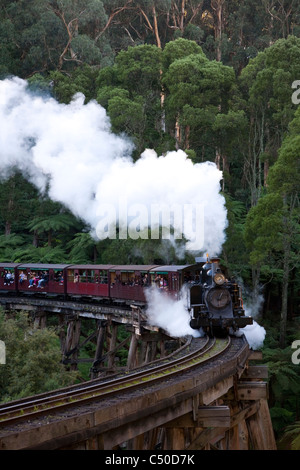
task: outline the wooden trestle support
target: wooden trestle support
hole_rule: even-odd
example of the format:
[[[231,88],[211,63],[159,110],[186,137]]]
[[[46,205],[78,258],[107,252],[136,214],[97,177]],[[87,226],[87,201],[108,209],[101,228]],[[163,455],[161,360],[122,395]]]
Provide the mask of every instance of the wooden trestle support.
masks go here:
[[[261,359],[258,353],[252,352],[240,377],[221,378],[216,385],[189,398],[193,403],[192,410],[178,415],[174,420],[169,410],[171,419],[162,420],[160,416],[153,427],[144,431],[142,424],[137,426],[142,432],[135,432],[132,437],[128,434],[126,442],[112,446],[112,450],[120,448],[138,450],[208,450],[212,449],[223,450],[276,450],[276,445],[268,406],[267,367],[253,362]],[[107,319],[96,319],[96,329],[89,337],[82,340],[81,333],[81,326],[83,319],[80,315],[71,315],[59,315],[61,344],[63,361],[74,369],[81,360],[79,356],[80,348],[90,340],[96,345],[95,354],[91,364],[91,378],[103,377],[122,370],[131,370],[136,367],[165,356],[175,345],[171,338],[165,335],[158,330],[148,331],[141,328],[141,318],[126,327],[129,332],[126,338],[118,342],[118,328],[124,323]],[[105,449],[98,435],[66,447],[81,449]],[[46,313],[36,309],[34,315],[36,327],[46,327]],[[124,346],[128,348],[127,364],[121,366],[118,361],[118,353]],[[132,315],[136,317],[137,312],[133,310]],[[177,341],[176,348],[181,345]]]
[[[131,450],[148,450],[160,448],[164,450],[250,450],[276,450],[276,445],[267,400],[268,396],[266,380],[268,373],[266,366],[251,365],[246,367],[244,372],[238,381],[234,382],[233,387],[223,382],[216,388],[209,390],[200,396],[194,397],[196,411],[175,419],[126,441],[125,448]],[[166,353],[166,347],[170,346],[170,338],[158,332],[141,331],[140,325],[126,327],[132,331],[130,335],[118,344],[118,329],[121,324],[105,320],[97,320],[96,341],[96,351],[92,368],[92,378],[104,376],[122,369],[130,370],[152,361],[157,357],[163,357]],[[69,319],[67,321],[67,335],[61,339],[64,359],[74,367],[80,362],[78,358],[81,318]],[[123,367],[118,367],[116,357],[120,348],[126,346],[128,350],[127,365]],[[81,444],[79,448],[91,449],[96,447],[93,439]],[[249,360],[253,361],[261,359],[260,353],[253,352]],[[45,326],[45,320],[42,314],[40,321],[37,326]]]
[[[154,327],[142,328],[141,324],[143,320],[139,307],[133,306],[130,321],[124,323],[120,320],[114,321],[108,318],[102,319],[95,319],[95,330],[86,338],[82,340],[82,324],[84,317],[75,313],[69,313],[66,315],[58,315],[58,323],[62,355],[62,361],[65,365],[69,365],[70,369],[76,370],[79,363],[86,362],[91,362],[91,379],[102,377],[121,371],[131,370],[137,367],[151,362],[157,358],[165,357],[166,353],[166,348],[171,349],[176,349],[181,345],[182,339],[174,340],[164,334]],[[43,328],[47,326],[47,321],[48,313],[39,308],[34,311],[34,324],[36,328]],[[88,341],[92,341],[96,345],[94,358],[80,358],[80,350]],[[127,359],[126,364],[121,365],[118,354],[122,348],[127,351]],[[119,342],[119,328],[125,328],[125,338]]]

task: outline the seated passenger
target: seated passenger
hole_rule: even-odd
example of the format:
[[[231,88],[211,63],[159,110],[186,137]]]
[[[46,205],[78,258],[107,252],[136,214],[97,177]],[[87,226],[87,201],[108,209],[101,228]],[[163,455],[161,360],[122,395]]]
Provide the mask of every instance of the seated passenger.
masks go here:
[[[10,271],[6,271],[5,278],[4,286],[5,285],[9,285],[14,282],[14,279],[11,272]]]
[[[21,271],[19,275],[19,283],[22,284],[27,278],[27,277],[23,271]]]
[[[160,288],[158,287],[160,287],[161,279],[161,275],[156,275],[154,280],[156,287]]]
[[[38,280],[38,288],[44,288],[47,283],[49,279],[49,276],[47,272],[45,272],[40,280]]]
[[[35,272],[31,273],[30,272],[29,284],[29,288],[32,287],[32,286],[37,284],[37,277]]]

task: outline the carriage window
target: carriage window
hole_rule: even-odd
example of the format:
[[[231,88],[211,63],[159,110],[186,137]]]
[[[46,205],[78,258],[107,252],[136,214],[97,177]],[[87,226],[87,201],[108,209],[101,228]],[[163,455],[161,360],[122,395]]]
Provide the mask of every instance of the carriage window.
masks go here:
[[[4,285],[8,285],[13,284],[15,279],[14,278],[14,269],[7,268],[9,269],[4,269],[3,273],[2,271],[3,282],[4,280]]]
[[[61,285],[62,285],[64,281],[63,276],[63,272],[60,270],[54,270],[54,273],[53,280]]]
[[[116,272],[111,272],[110,276],[111,280],[111,285],[115,285],[118,281],[118,275],[117,277]]]
[[[168,288],[168,274],[166,273],[162,273],[156,272],[158,273],[155,273],[153,281],[155,286],[161,289],[163,289],[167,290]]]
[[[95,281],[95,271],[93,270],[88,270],[86,273],[86,282],[90,283],[94,283]]]
[[[121,275],[121,282],[123,285],[127,285],[132,286],[137,284],[138,282],[138,277],[134,275],[136,274],[133,272],[122,272]]]
[[[96,283],[104,284],[108,284],[108,275],[107,271],[103,270],[101,270],[100,272],[99,270],[99,275],[96,276]]]
[[[20,286],[22,286],[22,285],[28,278],[27,274],[26,269],[24,270],[19,270],[18,274],[18,278]]]
[[[76,271],[75,277],[77,273],[77,278],[78,276],[78,282],[84,283],[89,282],[89,271],[85,270],[78,270],[78,274]]]

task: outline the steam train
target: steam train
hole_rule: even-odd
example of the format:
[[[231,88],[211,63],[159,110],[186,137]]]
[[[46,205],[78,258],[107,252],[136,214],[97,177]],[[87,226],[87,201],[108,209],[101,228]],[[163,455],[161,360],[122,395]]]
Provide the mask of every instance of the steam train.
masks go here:
[[[162,295],[167,295],[176,300],[183,299],[190,316],[190,327],[197,330],[201,328],[206,333],[213,334],[217,331],[237,330],[253,322],[251,317],[246,316],[243,307],[240,287],[236,282],[227,280],[221,270],[218,258],[210,258],[196,258],[196,263],[192,265],[171,266],[149,265],[81,265],[24,263],[0,263],[0,295],[33,296],[52,298],[62,298],[66,300],[107,302],[122,305],[136,305],[146,309],[146,290],[152,287],[159,289]]]

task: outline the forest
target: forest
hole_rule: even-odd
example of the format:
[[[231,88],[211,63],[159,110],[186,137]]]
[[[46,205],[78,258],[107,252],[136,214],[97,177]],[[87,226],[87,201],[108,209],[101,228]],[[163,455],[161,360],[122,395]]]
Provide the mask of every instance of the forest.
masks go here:
[[[106,110],[113,134],[128,136],[134,147],[132,158],[137,162],[145,148],[153,149],[160,155],[183,149],[194,164],[211,161],[224,173],[220,189],[226,201],[227,217],[226,240],[220,253],[222,264],[229,275],[234,275],[243,281],[246,299],[252,306],[259,304],[257,320],[267,331],[263,349],[264,363],[269,364],[270,408],[276,436],[295,449],[300,449],[300,412],[299,407],[300,365],[292,361],[292,343],[300,338],[300,274],[299,270],[300,220],[299,189],[300,184],[300,3],[295,0],[143,0],[22,0],[16,1],[0,0],[0,81],[16,77],[26,80],[33,94],[52,97],[59,103],[69,105],[76,93],[83,93],[86,105],[94,100]],[[47,190],[41,192],[14,163],[4,171],[0,161],[0,258],[2,262],[149,264],[181,264],[192,261],[188,252],[182,257],[169,245],[165,251],[160,240],[95,240],[90,233],[90,226],[62,203],[52,200]],[[5,159],[5,149],[1,144],[0,157]]]

